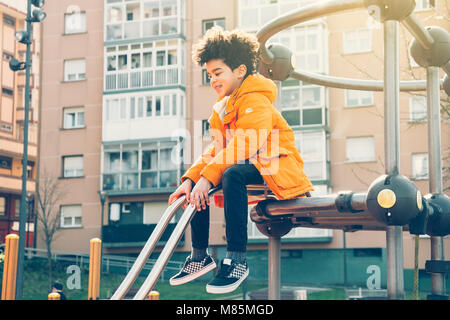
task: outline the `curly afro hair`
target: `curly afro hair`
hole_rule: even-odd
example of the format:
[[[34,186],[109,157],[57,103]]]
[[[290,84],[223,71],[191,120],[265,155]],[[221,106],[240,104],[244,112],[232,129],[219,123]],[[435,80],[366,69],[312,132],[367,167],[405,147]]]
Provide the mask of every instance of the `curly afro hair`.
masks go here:
[[[239,30],[225,31],[220,27],[216,26],[208,30],[203,37],[197,44],[193,45],[192,59],[202,67],[207,62],[214,59],[222,59],[226,65],[230,67],[233,70],[243,64],[248,68],[245,77],[251,74],[255,73],[259,47],[259,43],[256,36]]]

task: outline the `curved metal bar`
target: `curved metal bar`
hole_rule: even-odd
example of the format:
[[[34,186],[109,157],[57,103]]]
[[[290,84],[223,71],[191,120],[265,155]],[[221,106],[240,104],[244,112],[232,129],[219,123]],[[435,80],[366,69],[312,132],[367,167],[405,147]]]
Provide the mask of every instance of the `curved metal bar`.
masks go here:
[[[135,281],[155,247],[175,213],[185,201],[185,196],[182,196],[173,203],[166,209],[157,225],[151,234],[145,245],[141,251],[127,275],[119,287],[115,292],[111,298],[111,300],[119,300],[123,299]]]
[[[260,50],[261,58],[264,63],[269,64],[273,61],[273,55],[268,50],[265,45],[266,41],[273,35],[284,29],[302,22],[322,17],[330,14],[339,13],[343,11],[351,10],[365,7],[363,0],[332,0],[328,1],[319,1],[312,4],[287,13],[277,18],[270,21],[259,30],[256,35],[260,44]]]
[[[384,91],[384,81],[378,80],[368,80],[345,78],[312,73],[304,71],[300,71],[296,70],[291,73],[290,77],[299,80],[324,86],[336,88],[357,90],[374,91]],[[426,80],[415,80],[413,81],[400,81],[400,91],[422,91],[426,90]],[[443,78],[440,82],[441,89],[443,89]]]
[[[412,14],[407,17],[401,21],[402,25],[407,29],[420,44],[424,49],[430,49],[434,41],[429,32],[422,26],[417,18]]]

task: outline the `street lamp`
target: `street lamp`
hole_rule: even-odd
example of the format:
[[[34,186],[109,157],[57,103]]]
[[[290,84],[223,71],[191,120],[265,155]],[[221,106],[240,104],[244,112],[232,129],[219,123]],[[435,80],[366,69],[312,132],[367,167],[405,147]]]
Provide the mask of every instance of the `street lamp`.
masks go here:
[[[100,190],[102,191],[98,191],[99,197],[100,197],[101,207],[101,239],[103,243],[103,230],[104,212],[104,207],[107,195],[106,191]]]
[[[103,258],[103,229],[104,211],[104,207],[107,195],[106,191],[102,190],[101,189],[98,193],[100,198],[101,206],[101,222],[100,227],[101,227],[100,231],[101,233],[100,237],[101,241],[100,253],[101,253],[100,265],[100,269],[102,272]]]
[[[9,63],[10,69],[13,71],[17,71],[24,70],[26,68],[26,64],[25,62],[21,62],[18,60],[12,57]]]
[[[30,89],[30,75],[32,59],[31,58],[32,30],[32,22],[42,22],[46,16],[45,12],[39,9],[32,10],[32,6],[39,8],[43,8],[45,0],[28,0],[27,6],[26,29],[15,32],[15,38],[18,42],[26,44],[26,61],[22,62],[14,58],[10,59],[9,66],[12,71],[26,70],[24,119],[23,130],[23,150],[22,173],[22,184],[19,219],[19,241],[16,286],[16,293],[15,297],[18,301],[22,299],[23,283],[24,256],[25,236],[25,228],[27,220],[27,194],[26,190],[27,178],[28,156],[28,123],[29,119]]]

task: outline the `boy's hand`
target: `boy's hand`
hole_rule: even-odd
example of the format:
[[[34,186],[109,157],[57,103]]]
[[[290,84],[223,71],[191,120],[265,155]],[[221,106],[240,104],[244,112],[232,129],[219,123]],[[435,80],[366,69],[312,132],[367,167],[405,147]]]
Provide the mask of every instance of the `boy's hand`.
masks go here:
[[[211,182],[205,178],[201,177],[192,190],[190,199],[190,203],[192,206],[196,206],[198,211],[206,209],[206,205],[209,206],[210,204],[209,197],[208,193],[212,186]]]
[[[169,202],[169,206],[177,199],[182,195],[185,194],[186,196],[186,201],[190,203],[190,196],[192,188],[192,184],[193,184],[192,180],[188,179],[186,179],[169,197],[168,204]],[[185,206],[182,207],[185,208]]]

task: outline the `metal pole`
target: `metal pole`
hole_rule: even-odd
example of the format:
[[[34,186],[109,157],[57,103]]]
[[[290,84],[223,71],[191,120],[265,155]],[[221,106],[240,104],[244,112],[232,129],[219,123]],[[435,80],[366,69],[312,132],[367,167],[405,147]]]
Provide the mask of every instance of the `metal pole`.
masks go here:
[[[428,145],[429,167],[429,191],[433,194],[443,192],[442,175],[441,138],[440,100],[439,77],[439,67],[427,67],[427,107],[428,129]],[[444,260],[444,246],[442,237],[431,236],[431,260]],[[432,294],[441,295],[445,295],[445,279],[444,274],[436,273],[431,273]]]
[[[280,300],[280,285],[281,281],[280,280],[281,276],[280,275],[281,269],[280,264],[281,266],[281,254],[280,256],[281,248],[281,237],[269,237],[268,250],[268,300]]]
[[[189,205],[184,212],[163,249],[149,274],[143,284],[134,297],[133,300],[144,300],[155,284],[173,253],[174,250],[186,228],[190,222],[196,212],[196,208],[190,205]]]
[[[151,234],[144,247],[141,251],[127,275],[119,287],[116,291],[111,298],[111,300],[119,300],[123,299],[139,275],[139,274],[156,246],[158,241],[161,237],[170,221],[176,212],[181,206],[185,201],[185,196],[183,196],[178,199],[170,206],[166,209],[157,225]]]
[[[398,22],[393,20],[384,21],[384,82],[385,86],[384,91],[385,108],[384,112],[385,126],[385,166],[387,174],[398,174],[400,161],[400,134],[399,129],[400,125],[399,116],[399,95],[400,91],[399,84],[399,61],[398,38]],[[388,226],[386,232],[387,268],[387,281],[388,297],[391,299],[404,299],[403,265],[403,251],[402,226]]]
[[[23,137],[23,150],[22,173],[22,186],[19,219],[19,242],[18,259],[17,272],[16,295],[16,300],[21,300],[22,296],[23,282],[24,259],[25,233],[26,218],[27,198],[26,186],[27,182],[28,152],[28,132],[29,110],[29,105],[30,81],[31,59],[32,28],[31,17],[31,0],[28,0],[27,11],[27,16],[26,20],[27,24],[27,30],[28,38],[26,48],[26,62],[25,97],[25,101]]]

